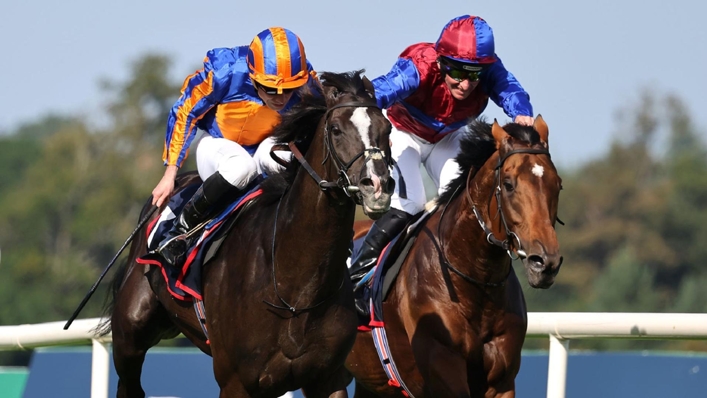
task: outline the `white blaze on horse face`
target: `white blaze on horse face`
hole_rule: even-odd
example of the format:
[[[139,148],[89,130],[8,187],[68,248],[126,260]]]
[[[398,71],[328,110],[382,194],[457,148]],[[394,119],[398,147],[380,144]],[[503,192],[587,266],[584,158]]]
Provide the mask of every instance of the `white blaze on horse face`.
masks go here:
[[[367,107],[358,107],[353,112],[350,120],[357,129],[366,150],[372,148],[371,142],[369,136],[369,132],[372,122],[370,117],[367,112]],[[374,197],[377,198],[382,194],[382,186],[379,178],[374,171],[374,166],[372,160],[381,160],[383,156],[378,152],[374,153],[368,153],[366,154],[369,160],[365,165],[368,171],[367,175],[370,177],[374,187]]]
[[[370,140],[368,134],[371,124],[371,120],[367,112],[367,108],[363,107],[359,107],[354,110],[350,120],[354,125],[357,129],[360,135],[365,148],[367,149],[371,147]]]
[[[359,132],[360,136],[366,150],[372,147],[368,133],[371,127],[372,123],[371,119],[367,112],[367,108],[363,107],[357,107],[354,111],[350,119]],[[370,159],[375,160],[380,160],[384,157],[379,153],[374,153],[372,154],[368,154]]]
[[[542,177],[544,173],[544,167],[536,163],[532,169],[532,173],[538,177]]]

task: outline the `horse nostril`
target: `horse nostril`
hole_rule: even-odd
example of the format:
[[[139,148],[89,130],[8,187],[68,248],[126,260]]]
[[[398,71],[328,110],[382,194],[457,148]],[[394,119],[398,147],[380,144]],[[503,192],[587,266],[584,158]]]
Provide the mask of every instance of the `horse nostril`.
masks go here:
[[[545,263],[543,257],[539,255],[531,254],[533,255],[531,255],[527,257],[527,261],[530,267],[534,270],[538,272],[543,272]]]
[[[391,177],[389,178],[388,179],[386,185],[386,192],[393,192],[395,188],[395,180]]]
[[[359,184],[358,184],[360,188],[367,190],[373,191],[374,189],[374,183],[372,179],[367,177],[360,179]]]

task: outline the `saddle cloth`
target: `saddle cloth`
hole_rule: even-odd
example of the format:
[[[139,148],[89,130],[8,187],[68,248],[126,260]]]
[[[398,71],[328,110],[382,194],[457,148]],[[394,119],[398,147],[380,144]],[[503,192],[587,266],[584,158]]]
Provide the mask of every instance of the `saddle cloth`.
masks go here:
[[[192,246],[188,249],[185,262],[179,269],[163,265],[161,256],[152,252],[157,248],[176,221],[179,213],[199,187],[200,183],[187,186],[173,195],[167,205],[158,218],[148,225],[147,232],[147,245],[148,253],[135,261],[141,264],[148,264],[158,266],[166,282],[168,291],[174,298],[187,301],[195,299],[202,300],[202,273],[203,267],[216,253],[219,246],[234,223],[239,210],[262,192],[257,184],[228,206],[207,224],[201,231],[197,232],[198,238],[193,240]]]

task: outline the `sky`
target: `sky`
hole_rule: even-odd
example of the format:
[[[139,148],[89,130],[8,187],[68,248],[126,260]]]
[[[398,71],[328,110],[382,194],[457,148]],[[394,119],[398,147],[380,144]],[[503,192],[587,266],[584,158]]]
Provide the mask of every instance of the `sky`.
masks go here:
[[[707,96],[703,95],[707,87],[707,27],[704,22],[707,5],[706,1],[610,0],[577,1],[557,0],[516,0],[479,2],[439,0],[361,0],[239,1],[127,0],[108,2],[94,0],[5,2],[0,8],[0,131],[8,131],[49,113],[74,114],[100,120],[100,110],[106,99],[98,84],[101,79],[124,80],[130,75],[130,64],[148,53],[168,54],[174,60],[173,78],[179,81],[195,70],[209,48],[247,45],[257,33],[271,26],[284,26],[299,35],[316,70],[340,72],[365,68],[370,79],[388,72],[404,48],[415,43],[436,41],[443,26],[454,17],[467,14],[482,16],[494,30],[497,54],[528,91],[536,114],[542,114],[550,129],[550,149],[556,164],[572,168],[604,154],[617,132],[616,111],[637,104],[642,90],[674,94],[682,98],[699,129],[707,127]],[[500,122],[509,120],[498,107],[490,103],[484,115]]]

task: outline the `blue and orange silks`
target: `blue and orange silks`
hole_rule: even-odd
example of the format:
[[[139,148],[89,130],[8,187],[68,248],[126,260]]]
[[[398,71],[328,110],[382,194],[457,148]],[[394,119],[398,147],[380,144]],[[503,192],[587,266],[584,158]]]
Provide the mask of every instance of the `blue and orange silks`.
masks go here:
[[[512,118],[521,115],[533,116],[528,94],[512,74],[506,70],[500,59],[493,51],[493,36],[485,23],[476,22],[481,18],[465,16],[451,20],[443,30],[437,43],[420,43],[412,45],[404,50],[390,72],[373,80],[378,105],[387,110],[388,118],[396,129],[414,134],[432,143],[437,142],[450,133],[464,126],[468,118],[479,116],[487,106],[489,98],[500,107]],[[442,49],[445,55],[460,61],[486,65],[480,76],[479,86],[464,100],[454,99],[437,64],[439,53],[436,46]],[[451,52],[451,43],[455,44],[455,51]],[[466,28],[466,33],[458,32]]]
[[[171,110],[168,121],[163,158],[165,165],[175,165],[180,167],[187,156],[189,147],[197,132],[197,127],[215,137],[228,139],[236,142],[248,149],[252,149],[269,136],[274,126],[280,122],[280,114],[301,100],[297,93],[293,94],[286,106],[279,112],[274,111],[266,106],[257,94],[250,78],[247,62],[248,46],[242,46],[231,48],[219,48],[209,51],[204,60],[204,67],[186,78],[181,90],[182,94]],[[312,66],[305,60],[307,74],[315,75]],[[313,78],[307,81],[313,90],[317,80]]]

